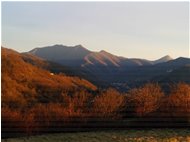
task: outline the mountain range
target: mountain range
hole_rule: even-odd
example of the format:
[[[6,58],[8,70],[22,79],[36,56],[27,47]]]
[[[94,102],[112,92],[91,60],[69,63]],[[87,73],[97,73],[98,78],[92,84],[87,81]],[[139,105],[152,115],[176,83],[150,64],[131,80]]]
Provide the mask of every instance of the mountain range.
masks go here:
[[[103,50],[96,52],[91,51],[85,48],[81,45],[72,46],[56,45],[44,47],[36,48],[28,52],[23,54],[33,55],[43,59],[51,62],[56,63],[61,66],[67,68],[67,75],[74,75],[79,76],[88,80],[98,85],[103,86],[108,86],[112,85],[115,87],[128,86],[132,86],[146,82],[152,81],[165,83],[172,82],[177,82],[181,81],[190,82],[189,71],[190,59],[188,58],[180,57],[176,59],[172,59],[169,55],[164,56],[159,59],[152,61],[144,59],[134,58],[127,58],[114,55]],[[65,72],[62,68],[59,67],[49,68],[57,72]],[[185,70],[182,75],[180,69]]]
[[[87,49],[80,45],[73,46],[53,45],[54,46],[49,46],[40,48],[36,48],[28,52],[29,53],[47,60],[62,64],[63,65],[75,66],[79,67],[98,66],[108,66],[117,67],[134,66],[153,65],[159,63],[166,62],[172,60],[172,58],[168,55],[154,61],[150,61],[145,59],[131,58],[127,58],[114,55],[103,50],[99,52],[94,52]]]

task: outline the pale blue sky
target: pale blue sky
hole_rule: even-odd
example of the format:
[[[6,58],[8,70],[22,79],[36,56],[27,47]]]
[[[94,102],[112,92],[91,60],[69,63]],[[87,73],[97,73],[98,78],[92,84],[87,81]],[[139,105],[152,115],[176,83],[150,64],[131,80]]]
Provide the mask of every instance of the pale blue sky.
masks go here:
[[[18,51],[23,52],[28,51],[36,47],[40,47],[57,44],[70,45],[74,45],[81,44],[90,50],[94,51],[105,50],[116,55],[127,57],[134,57],[150,59],[155,59],[168,54],[175,58],[181,56],[189,57],[189,2],[2,2],[2,45],[9,48],[12,48]]]

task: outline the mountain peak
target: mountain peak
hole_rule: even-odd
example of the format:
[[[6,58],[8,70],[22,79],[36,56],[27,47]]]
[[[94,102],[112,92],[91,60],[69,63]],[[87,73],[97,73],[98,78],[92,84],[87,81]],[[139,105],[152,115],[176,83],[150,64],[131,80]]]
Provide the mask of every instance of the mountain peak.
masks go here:
[[[174,59],[169,56],[170,55],[165,55],[167,56],[164,56],[161,58],[154,61],[152,62],[155,64],[166,62],[171,61],[169,60],[173,60]]]
[[[174,59],[170,56],[168,55],[165,56],[159,59],[161,59],[167,61],[172,60]]]
[[[71,46],[65,46],[60,44],[56,44],[52,46],[40,47],[42,48],[36,48],[28,52],[39,57],[43,58],[47,60],[54,61],[60,61],[61,63],[61,60],[69,60],[74,61],[83,59],[86,55],[90,53],[90,51],[85,48],[81,45]]]
[[[78,48],[84,48],[80,43],[79,45],[76,45],[73,47]]]
[[[108,53],[104,50],[101,50],[100,53]]]
[[[87,52],[91,52],[90,51],[80,44],[78,45],[73,46],[74,49],[75,47],[75,50]]]
[[[102,51],[99,51],[99,53],[104,54],[110,54],[110,53],[104,50],[100,50]]]
[[[163,58],[174,59],[169,55],[165,55],[167,56],[161,57]]]

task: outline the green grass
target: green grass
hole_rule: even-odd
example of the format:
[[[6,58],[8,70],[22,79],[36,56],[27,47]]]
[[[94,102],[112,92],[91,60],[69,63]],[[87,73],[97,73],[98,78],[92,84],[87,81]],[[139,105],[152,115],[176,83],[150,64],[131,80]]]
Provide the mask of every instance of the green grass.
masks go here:
[[[28,138],[26,137],[21,138],[3,139],[2,142],[190,142],[190,130],[186,129],[162,129],[142,130],[137,130],[133,129],[131,130],[110,131],[94,132],[89,132],[69,133],[49,134],[36,136],[32,136]]]

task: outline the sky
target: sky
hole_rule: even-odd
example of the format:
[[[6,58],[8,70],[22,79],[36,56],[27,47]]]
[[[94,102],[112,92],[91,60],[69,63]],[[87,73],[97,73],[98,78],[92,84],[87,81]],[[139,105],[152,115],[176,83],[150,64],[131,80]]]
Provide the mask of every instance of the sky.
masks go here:
[[[80,44],[89,50],[96,51],[105,50],[115,55],[122,56],[129,58],[142,58],[154,60],[166,55],[169,55],[174,58],[181,56],[185,57],[189,57],[189,2],[12,2],[2,2],[2,46],[13,49],[20,52],[25,52],[37,47],[41,47],[59,44],[71,46]]]

